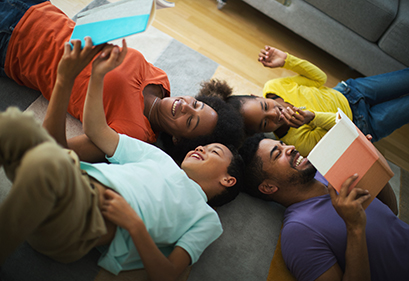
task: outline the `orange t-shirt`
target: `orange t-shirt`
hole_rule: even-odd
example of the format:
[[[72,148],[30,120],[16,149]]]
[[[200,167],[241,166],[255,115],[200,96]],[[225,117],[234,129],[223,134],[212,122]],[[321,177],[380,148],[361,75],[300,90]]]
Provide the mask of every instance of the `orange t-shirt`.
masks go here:
[[[48,1],[31,7],[24,15],[15,28],[10,39],[5,64],[5,71],[7,75],[18,83],[34,89],[40,91],[45,98],[49,100],[56,80],[57,67],[63,52],[64,42],[68,42],[72,33],[75,23],[56,7]],[[108,125],[117,132],[151,143],[156,141],[156,137],[147,118],[143,115],[144,106],[143,89],[149,84],[155,84],[162,85],[168,97],[170,93],[170,85],[166,73],[160,69],[147,62],[142,54],[136,50],[129,48],[126,58],[121,65],[110,72],[105,76],[103,94],[104,107]],[[80,74],[75,81],[68,110],[72,116],[82,121],[84,104],[91,72],[91,63]]]

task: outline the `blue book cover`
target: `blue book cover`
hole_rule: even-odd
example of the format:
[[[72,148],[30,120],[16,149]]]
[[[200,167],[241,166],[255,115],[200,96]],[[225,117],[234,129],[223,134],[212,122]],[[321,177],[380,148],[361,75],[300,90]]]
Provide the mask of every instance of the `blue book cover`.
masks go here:
[[[174,3],[168,2],[164,0],[121,0],[123,1],[109,3],[81,13],[77,15],[77,21],[70,40],[77,39],[82,40],[82,46],[86,45],[83,37],[90,36],[94,45],[102,44],[116,39],[123,38],[127,36],[145,31],[153,20],[157,8],[173,7]]]

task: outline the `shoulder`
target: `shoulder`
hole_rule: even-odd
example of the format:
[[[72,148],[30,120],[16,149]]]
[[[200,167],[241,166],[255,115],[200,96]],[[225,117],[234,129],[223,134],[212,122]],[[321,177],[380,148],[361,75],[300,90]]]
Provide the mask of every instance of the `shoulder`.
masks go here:
[[[139,162],[149,160],[147,159],[160,163],[162,166],[167,165],[167,167],[174,166],[179,168],[172,158],[159,148],[151,144],[145,142],[138,139],[133,138],[123,134],[119,134],[119,140],[118,145],[113,156],[107,159],[112,163],[120,163]]]

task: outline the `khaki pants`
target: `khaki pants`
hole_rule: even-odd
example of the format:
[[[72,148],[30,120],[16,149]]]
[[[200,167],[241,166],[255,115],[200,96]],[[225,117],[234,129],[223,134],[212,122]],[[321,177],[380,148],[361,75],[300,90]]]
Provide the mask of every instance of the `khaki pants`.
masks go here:
[[[98,190],[91,185],[87,174],[81,171],[75,161],[77,157],[74,153],[60,147],[30,114],[24,113],[15,108],[10,108],[5,112],[0,114],[0,166],[3,165],[7,176],[13,183],[10,193],[0,206],[0,265],[25,239],[36,250],[58,261],[66,263],[78,260],[90,251],[96,244],[99,238],[107,232],[104,220],[98,207]]]

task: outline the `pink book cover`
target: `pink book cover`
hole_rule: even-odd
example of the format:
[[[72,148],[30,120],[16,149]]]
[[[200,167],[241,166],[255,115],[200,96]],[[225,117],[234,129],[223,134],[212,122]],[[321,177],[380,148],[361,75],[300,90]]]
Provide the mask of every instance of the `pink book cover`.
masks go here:
[[[328,181],[335,189],[339,191],[343,182],[354,173],[358,173],[358,178],[351,187],[351,189],[356,186],[369,191],[371,198],[364,205],[365,209],[382,189],[394,174],[385,159],[374,146],[340,109],[337,114],[336,125],[330,129],[310,153],[307,158]]]

